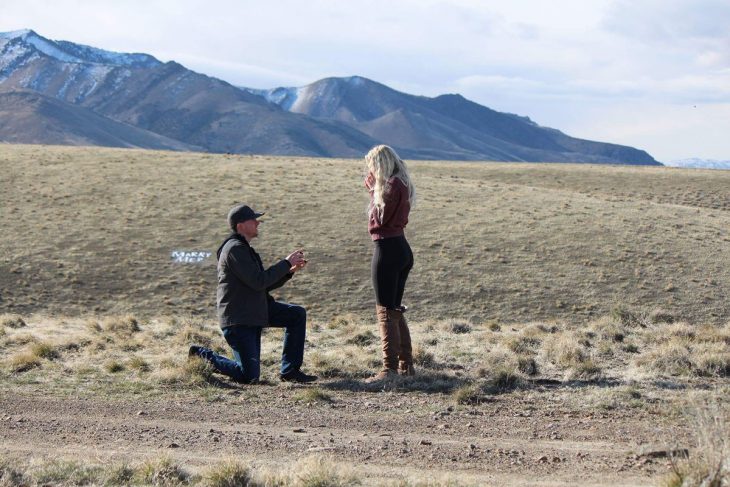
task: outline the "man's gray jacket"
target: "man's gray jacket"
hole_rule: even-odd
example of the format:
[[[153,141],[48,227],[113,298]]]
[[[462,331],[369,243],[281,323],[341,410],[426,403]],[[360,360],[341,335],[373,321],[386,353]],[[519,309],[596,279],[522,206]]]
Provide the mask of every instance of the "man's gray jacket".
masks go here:
[[[265,270],[259,256],[242,236],[235,234],[227,238],[218,250],[218,264],[217,309],[221,329],[233,326],[263,327],[268,325],[268,302],[273,299],[267,292],[283,285],[293,275],[289,273],[290,263],[284,259]]]

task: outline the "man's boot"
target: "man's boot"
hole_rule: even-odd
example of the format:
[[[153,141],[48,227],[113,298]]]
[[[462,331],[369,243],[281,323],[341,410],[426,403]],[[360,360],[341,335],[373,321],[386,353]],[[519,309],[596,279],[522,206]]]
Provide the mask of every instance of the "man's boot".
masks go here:
[[[383,369],[377,374],[365,381],[369,383],[381,381],[398,375],[398,364],[400,352],[400,335],[399,320],[402,315],[399,311],[389,309],[379,305],[375,307],[380,330],[382,347],[383,361]]]
[[[405,376],[414,376],[416,373],[413,363],[412,346],[410,334],[407,322],[402,311],[400,311],[399,323],[400,345],[400,349],[398,369],[398,374]]]

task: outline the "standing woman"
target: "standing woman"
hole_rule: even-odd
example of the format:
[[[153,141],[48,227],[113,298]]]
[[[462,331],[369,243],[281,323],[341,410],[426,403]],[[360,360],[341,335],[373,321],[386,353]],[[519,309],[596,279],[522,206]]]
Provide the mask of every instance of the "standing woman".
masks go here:
[[[413,264],[413,255],[404,234],[410,209],[415,201],[415,190],[405,164],[390,146],[380,145],[370,150],[365,158],[368,172],[364,183],[370,194],[368,230],[374,243],[374,250],[371,269],[376,298],[376,312],[381,334],[383,361],[383,369],[368,381],[374,382],[396,375],[415,375],[409,329],[403,314],[405,310],[402,301],[406,281]]]

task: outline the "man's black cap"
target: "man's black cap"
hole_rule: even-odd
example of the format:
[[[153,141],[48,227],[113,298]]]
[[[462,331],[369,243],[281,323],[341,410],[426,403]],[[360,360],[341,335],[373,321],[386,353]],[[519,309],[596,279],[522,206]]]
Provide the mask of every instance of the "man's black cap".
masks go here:
[[[246,205],[241,204],[233,207],[228,214],[228,221],[229,225],[234,232],[237,224],[248,220],[260,218],[265,213],[260,213],[256,212]]]

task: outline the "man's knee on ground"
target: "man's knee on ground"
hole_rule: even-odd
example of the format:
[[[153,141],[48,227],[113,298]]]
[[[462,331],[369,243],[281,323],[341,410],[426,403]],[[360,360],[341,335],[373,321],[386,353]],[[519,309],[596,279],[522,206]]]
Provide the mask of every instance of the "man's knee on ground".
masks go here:
[[[259,380],[259,374],[254,371],[244,371],[243,369],[239,369],[236,374],[232,378],[235,382],[243,384],[249,384],[255,382]]]

